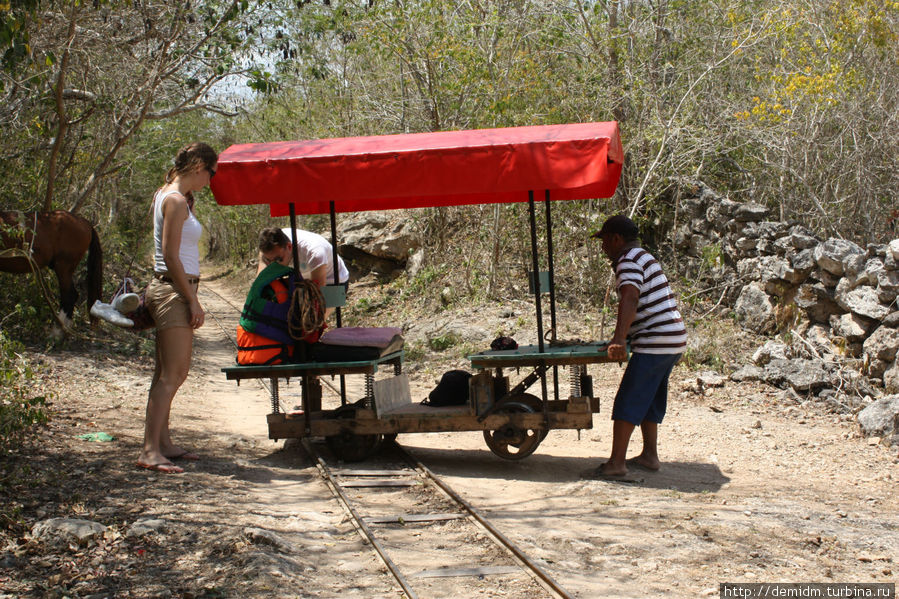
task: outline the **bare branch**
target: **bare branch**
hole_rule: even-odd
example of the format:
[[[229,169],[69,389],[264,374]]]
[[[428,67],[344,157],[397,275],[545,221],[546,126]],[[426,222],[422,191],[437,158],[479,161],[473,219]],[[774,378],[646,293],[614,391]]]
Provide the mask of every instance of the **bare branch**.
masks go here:
[[[96,95],[91,92],[83,90],[68,88],[62,90],[62,99],[71,100],[79,100],[93,103],[97,101]]]
[[[69,63],[71,48],[75,39],[76,11],[74,5],[70,15],[68,34],[68,42],[59,65],[59,70],[56,83],[54,96],[57,121],[57,132],[51,150],[48,165],[47,182],[45,196],[43,204],[43,211],[49,211],[52,207],[52,201],[57,173],[57,166],[60,152],[69,125],[63,94],[66,71]]]
[[[157,120],[169,118],[177,115],[199,110],[203,110],[225,116],[233,117],[241,114],[236,111],[230,111],[222,107],[213,104],[197,103],[182,105],[160,112],[147,113],[145,118],[148,120]]]

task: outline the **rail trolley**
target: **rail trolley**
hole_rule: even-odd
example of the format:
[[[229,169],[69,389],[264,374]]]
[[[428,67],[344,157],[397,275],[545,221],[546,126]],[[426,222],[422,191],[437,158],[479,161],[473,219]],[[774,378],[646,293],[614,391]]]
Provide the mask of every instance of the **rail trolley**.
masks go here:
[[[382,438],[411,433],[481,430],[492,453],[514,461],[530,456],[551,429],[589,429],[600,406],[585,366],[609,361],[605,343],[568,344],[557,340],[551,201],[612,197],[620,178],[623,156],[617,122],[602,122],[233,145],[221,153],[211,191],[221,205],[269,204],[272,216],[289,216],[291,228],[296,229],[296,215],[330,214],[331,242],[337,259],[337,214],[350,212],[495,203],[527,202],[532,254],[529,277],[535,304],[537,343],[512,350],[482,351],[468,357],[476,374],[471,378],[467,404],[447,407],[424,406],[411,398],[408,378],[402,372],[404,352],[397,344],[367,348],[368,352],[340,354],[296,363],[222,368],[228,380],[269,379],[273,411],[267,416],[270,439],[322,437],[343,461],[361,461],[376,449]],[[279,380],[299,379],[301,392],[300,408],[290,413],[280,407]],[[540,271],[535,194],[543,194],[547,270]],[[322,377],[340,376],[340,405],[330,409],[322,406]],[[345,303],[344,287],[335,282],[322,289],[328,307],[336,307],[337,328],[342,326],[340,306]],[[348,398],[344,376],[365,376],[363,398]],[[567,367],[570,388],[565,398],[559,394],[560,367]],[[543,294],[549,297],[550,325],[544,336]],[[528,373],[519,381],[510,381],[511,373]],[[527,392],[539,380],[540,394]],[[294,248],[294,269],[298,262]]]

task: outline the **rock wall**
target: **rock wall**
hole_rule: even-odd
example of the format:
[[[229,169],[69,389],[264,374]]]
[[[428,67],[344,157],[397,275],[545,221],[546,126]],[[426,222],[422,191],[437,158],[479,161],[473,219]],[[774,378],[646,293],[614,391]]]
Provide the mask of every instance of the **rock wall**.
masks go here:
[[[765,336],[783,332],[784,343],[771,342],[755,353],[754,364],[734,373],[733,378],[763,380],[801,393],[833,398],[847,393],[859,396],[899,393],[899,304],[899,239],[863,248],[853,242],[838,238],[822,239],[800,223],[773,221],[767,208],[753,203],[739,203],[723,198],[702,184],[695,184],[690,195],[679,202],[674,242],[683,262],[681,269],[721,290],[742,326]]]

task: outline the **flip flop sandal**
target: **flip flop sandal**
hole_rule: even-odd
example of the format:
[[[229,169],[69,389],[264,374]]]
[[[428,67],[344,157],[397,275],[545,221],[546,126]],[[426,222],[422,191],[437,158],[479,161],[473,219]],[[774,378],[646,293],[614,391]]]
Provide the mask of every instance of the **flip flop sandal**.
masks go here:
[[[135,464],[140,468],[156,472],[168,474],[175,474],[184,472],[183,468],[169,462],[167,462],[156,464],[144,464],[139,462]]]
[[[184,452],[178,455],[172,456],[165,456],[172,460],[177,460],[196,461],[200,460],[200,456],[190,451],[186,450]]]

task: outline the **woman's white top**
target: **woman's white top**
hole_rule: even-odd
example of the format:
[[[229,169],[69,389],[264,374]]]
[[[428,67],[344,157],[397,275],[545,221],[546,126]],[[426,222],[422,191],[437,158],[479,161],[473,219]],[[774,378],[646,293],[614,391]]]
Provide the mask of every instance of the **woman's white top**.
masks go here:
[[[199,241],[203,228],[189,207],[189,214],[182,227],[179,257],[185,272],[190,277],[199,277],[200,270],[199,265]],[[154,245],[155,249],[154,262],[154,271],[167,274],[168,270],[163,257],[162,239],[163,229],[163,206],[165,200],[170,194],[179,193],[176,189],[164,193],[160,190],[154,195]]]

